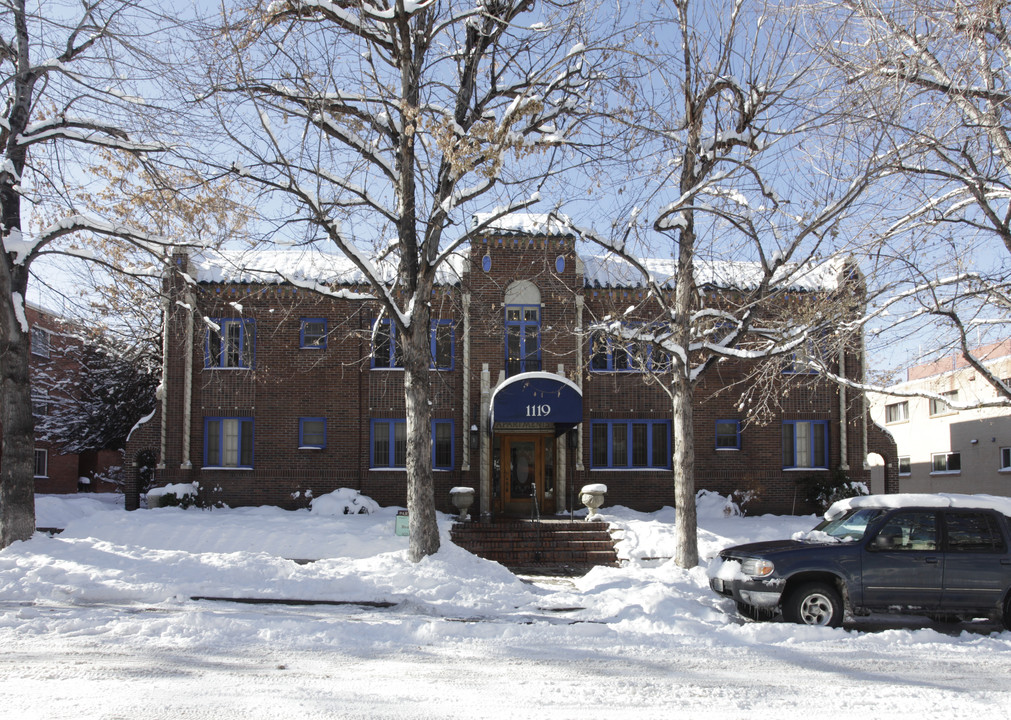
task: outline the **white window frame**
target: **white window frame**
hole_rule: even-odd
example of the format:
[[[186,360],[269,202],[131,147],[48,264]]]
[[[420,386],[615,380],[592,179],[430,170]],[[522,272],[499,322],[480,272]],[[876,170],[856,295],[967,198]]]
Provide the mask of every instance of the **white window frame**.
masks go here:
[[[31,396],[32,411],[34,416],[43,417],[49,415],[49,404],[50,398],[47,390],[41,389],[31,389]]]
[[[886,424],[895,424],[909,421],[909,406],[908,401],[900,401],[885,405],[885,420]],[[900,417],[891,417],[893,408]]]
[[[48,451],[45,449],[35,448],[34,453],[34,478],[48,478]],[[40,471],[40,459],[41,461],[41,474]]]
[[[954,414],[957,411],[951,407],[950,401],[958,402],[958,389],[939,393],[941,399],[931,398],[929,402],[929,413],[930,417],[937,417]]]
[[[39,326],[32,326],[30,334],[30,353],[39,357],[48,358],[51,356],[51,333],[47,330]]]
[[[931,453],[931,475],[956,475],[961,473],[960,452],[950,452]],[[942,457],[945,458],[944,469],[934,469],[937,465],[937,460]],[[950,469],[951,461],[953,457],[958,457],[958,469]]]

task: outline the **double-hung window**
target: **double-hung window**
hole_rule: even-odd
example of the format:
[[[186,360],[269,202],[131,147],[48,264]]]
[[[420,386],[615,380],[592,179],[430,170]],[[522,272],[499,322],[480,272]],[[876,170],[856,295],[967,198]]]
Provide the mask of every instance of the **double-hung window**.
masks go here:
[[[453,469],[454,435],[452,420],[432,420],[432,464],[434,469],[445,470]]]
[[[505,322],[506,338],[506,359],[507,375],[512,376],[524,372],[541,371],[540,341],[540,305],[507,305]]]
[[[48,451],[44,449],[34,449],[34,477],[41,478],[48,477]]]
[[[1000,450],[1000,465],[999,469],[1003,471],[1011,471],[1011,447],[1002,447]]]
[[[402,469],[406,467],[407,444],[406,429],[406,421],[402,419],[376,419],[371,421],[370,436],[370,467],[375,468]],[[432,446],[432,463],[434,469],[447,470],[453,467],[454,444],[453,439],[453,420],[431,420]]]
[[[909,417],[908,406],[908,400],[885,405],[886,423],[888,424],[908,421]]]
[[[670,422],[665,420],[618,420],[614,421],[591,421],[591,467],[596,469],[609,468],[653,468],[664,469],[670,467]]]
[[[45,358],[50,358],[50,333],[46,330],[37,326],[32,326],[30,334],[30,350],[31,354]]]
[[[741,446],[740,437],[740,421],[736,420],[717,420],[715,433],[716,445],[716,450],[739,450]]]
[[[253,450],[254,420],[249,417],[205,417],[204,434],[204,467],[221,468],[253,468]]]
[[[301,417],[299,420],[299,449],[322,449],[326,447],[326,419],[322,417]]]
[[[255,321],[251,319],[214,318],[210,321],[212,326],[208,327],[205,345],[205,368],[252,368],[255,346]]]
[[[327,346],[327,322],[325,318],[302,318],[300,324],[300,349],[325,349]]]
[[[911,458],[908,456],[900,456],[898,459],[898,472],[899,476],[907,476],[911,475]]]
[[[403,369],[403,359],[398,342],[396,325],[387,319],[377,321],[377,323],[373,328],[373,347],[371,367],[381,369]]]
[[[431,368],[438,370],[452,370],[454,366],[455,342],[453,320],[432,320],[430,334],[430,346],[432,361]]]
[[[958,398],[958,389],[940,393],[940,398],[931,398],[929,402],[929,415],[932,417],[943,415],[951,414],[955,412],[949,403],[957,402]]]
[[[783,462],[784,469],[807,468],[824,469],[828,467],[828,421],[784,421],[782,430]]]
[[[42,417],[48,415],[49,403],[49,396],[48,391],[41,389],[32,389],[31,394],[32,412],[34,416]]]

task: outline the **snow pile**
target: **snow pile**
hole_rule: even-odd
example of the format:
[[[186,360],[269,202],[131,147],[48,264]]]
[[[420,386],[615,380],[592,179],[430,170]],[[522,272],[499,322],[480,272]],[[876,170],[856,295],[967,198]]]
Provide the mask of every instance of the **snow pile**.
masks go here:
[[[36,517],[36,526],[42,528],[55,528],[62,529],[79,519],[107,513],[122,513],[124,509],[124,495],[112,493],[83,493],[75,495],[57,495],[37,494],[35,503]]]
[[[866,632],[786,624],[743,621],[731,601],[711,592],[703,565],[686,570],[663,558],[673,555],[677,512],[638,513],[621,507],[607,508],[607,518],[622,534],[628,560],[622,568],[598,567],[579,579],[523,582],[500,565],[473,556],[449,542],[449,519],[440,518],[442,550],[417,564],[407,560],[407,539],[393,534],[397,507],[366,515],[281,510],[275,507],[203,510],[168,508],[128,513],[92,496],[39,496],[39,524],[68,526],[60,536],[38,535],[0,551],[0,642],[10,662],[0,666],[0,702],[9,716],[18,718],[143,717],[245,717],[471,717],[476,706],[488,718],[577,717],[592,695],[595,709],[613,718],[692,717],[750,718],[769,711],[785,719],[815,717],[830,705],[837,720],[904,714],[976,719],[1005,717],[1011,690],[1011,635],[992,624],[955,634],[893,619]],[[728,517],[714,498],[700,505],[700,546],[703,563],[726,545],[783,537],[814,525],[816,517]],[[245,605],[193,597],[318,601],[359,605]],[[713,572],[728,578],[738,570],[728,562]],[[38,710],[40,681],[45,685],[45,710]]]
[[[697,514],[699,518],[713,518],[737,516],[743,515],[741,509],[731,498],[723,496],[715,492],[706,490],[700,490],[696,496],[696,502]]]

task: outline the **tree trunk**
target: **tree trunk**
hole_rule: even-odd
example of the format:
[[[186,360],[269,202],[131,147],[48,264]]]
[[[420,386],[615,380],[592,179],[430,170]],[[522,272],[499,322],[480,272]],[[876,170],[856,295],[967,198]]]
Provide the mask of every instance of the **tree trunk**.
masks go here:
[[[416,563],[439,550],[440,542],[435,507],[434,485],[432,469],[431,406],[429,314],[427,305],[418,302],[413,316],[407,343],[403,345],[406,414],[406,442],[407,501],[409,516],[409,559]]]
[[[673,452],[672,467],[675,478],[675,503],[677,515],[675,555],[675,563],[681,568],[692,568],[698,564],[697,522],[697,512],[695,495],[694,456],[693,385],[686,376],[676,373],[672,386],[672,418]]]
[[[11,266],[6,257],[0,279],[0,388],[3,392],[0,407],[0,424],[3,434],[0,467],[0,549],[16,541],[30,539],[35,530],[34,491],[34,429],[29,378],[30,333],[21,326],[15,306],[14,293],[24,297],[27,281],[27,268],[19,265]]]

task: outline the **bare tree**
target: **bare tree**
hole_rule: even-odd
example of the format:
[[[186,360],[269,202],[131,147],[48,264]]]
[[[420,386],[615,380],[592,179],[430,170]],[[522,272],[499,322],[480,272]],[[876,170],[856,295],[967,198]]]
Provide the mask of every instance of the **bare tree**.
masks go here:
[[[407,441],[407,502],[410,515],[410,557],[416,562],[439,549],[430,452],[430,297],[447,260],[476,233],[506,213],[537,203],[541,187],[581,159],[578,131],[593,102],[590,92],[596,72],[580,26],[587,18],[584,2],[533,2],[526,0],[350,0],[332,3],[284,0],[248,3],[231,19],[212,79],[225,129],[243,151],[231,169],[266,192],[284,232],[274,240],[323,246],[346,255],[361,272],[367,292],[393,327],[403,359]],[[481,226],[470,223],[476,209],[490,212]]]
[[[143,158],[164,148],[160,145],[135,140],[128,129],[145,109],[138,87],[151,78],[138,77],[143,44],[153,44],[162,26],[159,18],[131,0],[90,0],[80,4],[56,2],[30,3],[25,0],[1,0],[0,5],[0,79],[4,105],[0,125],[0,232],[4,251],[0,269],[0,383],[3,392],[0,416],[3,432],[2,465],[0,469],[0,548],[34,533],[33,430],[28,369],[30,331],[24,308],[31,264],[41,253],[56,250],[81,257],[95,257],[87,239],[93,234],[150,247],[158,246],[159,238],[81,210],[80,193],[88,178],[82,171],[90,154],[103,149]],[[167,47],[157,49],[164,56]]]
[[[927,350],[915,353],[914,362],[955,348],[995,388],[1004,402],[1011,402],[1011,390],[988,370],[972,349],[1007,335],[1010,300],[1007,269],[1011,254],[1011,40],[1008,33],[1011,11],[1006,4],[984,0],[963,2],[849,0],[811,5],[808,21],[814,46],[833,64],[847,88],[847,104],[864,119],[864,128],[887,137],[894,159],[890,206],[882,214],[868,270],[873,286],[875,345],[909,342],[917,334]]]
[[[825,329],[839,326],[838,318],[853,312],[855,306],[847,288],[853,266],[838,254],[838,236],[849,228],[851,210],[876,176],[880,164],[870,139],[847,135],[845,121],[819,105],[818,66],[796,46],[796,21],[791,14],[760,2],[741,0],[696,5],[689,0],[669,0],[657,8],[641,80],[629,94],[640,99],[631,132],[639,148],[637,174],[622,190],[632,197],[608,238],[585,230],[583,234],[609,251],[613,271],[649,289],[641,308],[628,309],[628,317],[653,317],[648,335],[610,320],[599,327],[639,342],[646,341],[669,355],[671,372],[659,375],[672,401],[675,501],[678,512],[676,561],[682,568],[697,565],[693,415],[699,381],[722,360],[752,361],[773,356],[812,358],[811,345],[822,344]],[[797,295],[807,298],[797,307],[783,311]],[[761,401],[747,411],[759,413]]]

